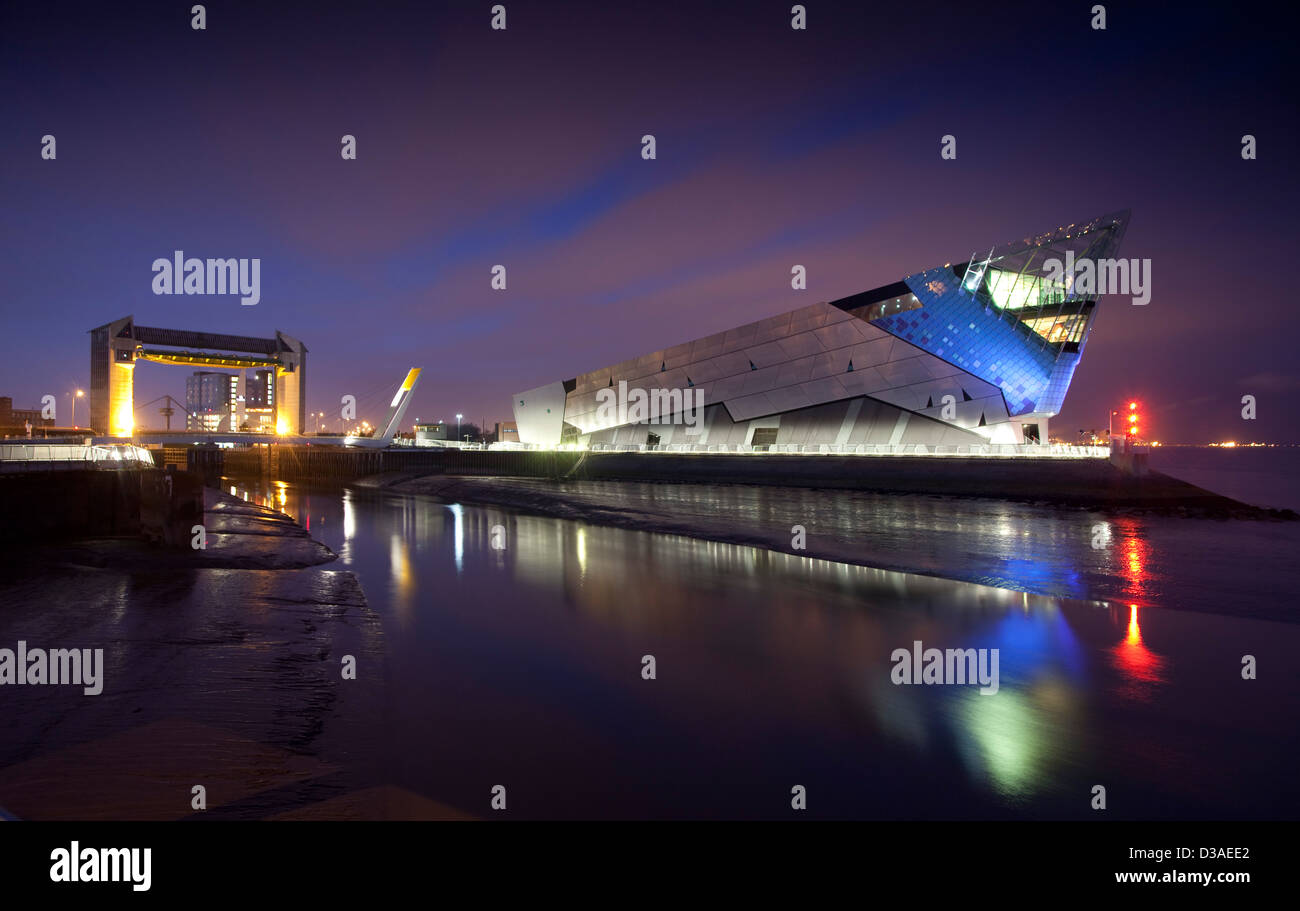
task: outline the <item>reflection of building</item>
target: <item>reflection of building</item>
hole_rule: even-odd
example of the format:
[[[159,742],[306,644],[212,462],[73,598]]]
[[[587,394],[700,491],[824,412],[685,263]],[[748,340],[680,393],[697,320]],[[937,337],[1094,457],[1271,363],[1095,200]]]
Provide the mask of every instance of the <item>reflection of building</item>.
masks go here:
[[[130,315],[91,330],[90,397],[91,427],[113,436],[129,436],[133,431],[133,391],[134,369],[138,361],[232,369],[262,368],[274,374],[273,426],[277,432],[298,434],[307,429],[305,374],[307,348],[301,342],[281,332],[268,339],[203,332],[137,326]]]
[[[186,406],[187,412],[186,429],[210,432],[237,430],[238,400],[238,376],[221,372],[199,371],[186,378]]]
[[[513,405],[521,442],[535,444],[707,444],[781,445],[1034,443],[1047,441],[1047,420],[1059,411],[1093,322],[1097,300],[1091,282],[1074,287],[1075,276],[1116,254],[1128,217],[1121,212],[972,256],[968,262],[934,268],[871,291],[806,307],[514,395]],[[702,395],[704,413],[696,434],[683,418],[682,404]],[[637,400],[649,418],[668,410],[668,419],[652,424],[638,415]],[[622,413],[610,404],[617,394],[634,401]],[[1046,264],[1074,264],[1075,275]]]

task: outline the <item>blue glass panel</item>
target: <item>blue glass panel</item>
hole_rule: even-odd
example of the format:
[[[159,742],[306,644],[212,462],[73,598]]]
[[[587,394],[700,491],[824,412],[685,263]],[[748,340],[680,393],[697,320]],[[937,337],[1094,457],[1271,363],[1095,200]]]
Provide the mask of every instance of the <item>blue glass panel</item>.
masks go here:
[[[942,267],[907,277],[904,281],[921,303],[921,308],[878,318],[872,324],[1002,389],[1010,414],[1017,415],[1035,411],[1048,389],[1056,363],[1056,352],[1016,319],[984,305],[966,289],[950,267]]]

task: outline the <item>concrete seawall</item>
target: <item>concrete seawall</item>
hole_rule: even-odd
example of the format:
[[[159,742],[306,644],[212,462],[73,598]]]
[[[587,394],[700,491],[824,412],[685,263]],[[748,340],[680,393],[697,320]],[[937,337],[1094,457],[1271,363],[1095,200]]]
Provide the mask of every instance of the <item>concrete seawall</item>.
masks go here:
[[[447,473],[540,478],[565,476],[580,461],[583,453],[564,452],[493,451],[422,448],[376,450],[321,446],[277,446],[273,444],[242,450],[196,447],[188,451],[188,469],[204,478],[212,486],[220,476],[258,477],[302,483],[343,482],[387,472]]]
[[[164,547],[176,549],[188,546],[191,526],[202,521],[204,509],[202,480],[194,474],[147,469],[96,469],[32,472],[0,476],[0,540],[11,543],[91,537],[139,536]]]
[[[271,446],[247,450],[191,449],[188,467],[214,487],[221,476],[256,477],[317,485],[345,484],[367,478],[411,478],[423,476],[526,478],[548,480],[602,480],[671,483],[760,485],[1041,501],[1070,506],[1193,509],[1214,514],[1296,518],[1295,513],[1254,508],[1155,471],[1132,473],[1102,459],[1010,457],[816,455],[812,454],[728,454],[500,451],[423,449],[366,450],[316,446]]]
[[[1220,510],[1250,507],[1155,471],[1136,477],[1103,460],[1044,458],[875,457],[820,455],[771,456],[666,454],[647,457],[629,453],[594,453],[577,465],[569,476],[576,479],[706,483],[863,490],[877,492],[1039,500],[1065,505],[1092,506],[1188,507]]]

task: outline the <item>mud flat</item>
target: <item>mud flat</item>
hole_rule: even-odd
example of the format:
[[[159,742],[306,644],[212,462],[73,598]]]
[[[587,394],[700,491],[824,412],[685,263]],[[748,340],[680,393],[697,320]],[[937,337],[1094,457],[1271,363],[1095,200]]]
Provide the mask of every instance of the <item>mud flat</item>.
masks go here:
[[[290,570],[314,566],[337,560],[337,555],[285,515],[211,488],[203,488],[204,510],[202,522],[205,530],[206,546],[202,549],[171,550],[154,547],[136,538],[123,536],[85,538],[52,546],[48,552],[51,558],[66,564],[127,570],[230,569]]]
[[[1292,511],[1259,509],[1155,471],[1135,476],[1102,459],[1023,458],[800,455],[769,455],[592,453],[580,461],[567,476],[573,479],[751,485],[873,491],[878,493],[998,498],[1066,506],[1134,508],[1197,511],[1217,517],[1300,518]]]
[[[201,782],[208,788],[207,818],[264,818],[353,791],[319,755],[370,739],[383,704],[384,631],[353,572],[328,566],[337,556],[287,517],[209,488],[203,492],[206,549],[170,550],[127,535],[35,543],[4,549],[0,577],[0,642],[44,648],[103,649],[102,692],[89,697],[73,686],[6,687],[7,734],[0,741],[0,806],[12,817],[37,820],[178,819],[194,816],[189,786]],[[348,659],[364,668],[355,680],[344,680],[339,670]]]
[[[1295,521],[1300,518],[1293,510],[1261,508],[1240,502],[1157,472],[1132,477],[1104,461],[1007,460],[815,458],[779,465],[781,458],[764,460],[720,456],[696,457],[675,466],[659,466],[660,457],[601,455],[598,466],[581,463],[569,477],[556,480],[461,475],[413,471],[384,473],[352,482],[355,487],[427,495],[469,504],[509,507],[547,515],[649,530],[686,534],[701,521],[699,515],[677,513],[664,505],[679,499],[670,494],[674,487],[724,489],[742,487],[779,488],[997,500],[1100,511],[1112,514],[1141,513],[1193,518]],[[650,513],[626,505],[629,498],[653,504]],[[663,489],[664,496],[641,496],[640,491]]]

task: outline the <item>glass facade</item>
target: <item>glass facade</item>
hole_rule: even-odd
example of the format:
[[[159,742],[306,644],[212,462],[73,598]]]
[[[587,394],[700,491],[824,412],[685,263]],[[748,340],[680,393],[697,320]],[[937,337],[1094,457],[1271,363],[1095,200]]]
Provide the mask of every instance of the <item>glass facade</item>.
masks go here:
[[[186,388],[187,430],[211,432],[229,429],[228,419],[234,413],[235,407],[237,377],[225,373],[207,372],[197,372],[187,377]]]
[[[1002,389],[1010,415],[1057,412],[1095,314],[1096,294],[1076,292],[1065,265],[1086,260],[1099,261],[1114,256],[1126,225],[1128,212],[1107,215],[1084,225],[1073,225],[989,251],[988,256],[973,256],[964,267],[943,266],[904,279],[916,302],[913,306],[877,312],[878,302],[861,309],[865,317],[893,334]]]

